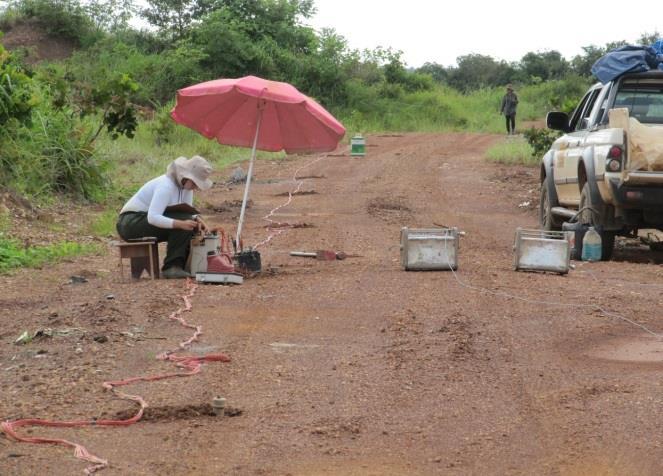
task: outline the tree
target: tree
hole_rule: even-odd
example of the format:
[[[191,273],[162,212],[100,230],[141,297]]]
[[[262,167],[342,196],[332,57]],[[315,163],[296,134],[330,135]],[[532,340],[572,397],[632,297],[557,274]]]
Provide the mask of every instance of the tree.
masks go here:
[[[100,31],[113,32],[126,29],[133,15],[139,11],[134,5],[133,0],[89,0],[86,6],[86,12]]]
[[[310,56],[308,61],[304,61],[305,66],[302,76],[296,80],[298,86],[308,94],[327,104],[335,104],[344,103],[347,97],[346,80],[353,65],[353,57],[348,48],[347,40],[332,29],[324,28],[318,36],[318,45],[314,54]]]
[[[461,91],[465,92],[476,89],[506,84],[516,79],[517,72],[513,66],[503,61],[497,61],[490,56],[478,54],[469,54],[457,58],[458,67],[454,69],[449,69],[449,84],[453,87]]]
[[[523,56],[520,62],[521,68],[526,77],[531,78],[538,78],[544,81],[563,78],[569,71],[569,66],[567,62],[558,51],[552,50],[551,51],[537,52],[538,53],[530,52]]]
[[[449,70],[443,66],[437,63],[426,62],[425,64],[416,70],[418,73],[429,74],[436,82],[441,83],[447,83],[449,76]]]
[[[650,46],[654,44],[658,40],[663,38],[661,34],[657,30],[653,30],[655,31],[651,33],[646,32],[642,33],[638,40],[637,39],[637,44],[646,46]]]
[[[242,24],[243,29],[252,40],[257,41],[268,37],[274,39],[280,47],[299,52],[310,52],[315,46],[315,32],[310,28],[303,25],[300,20],[310,18],[315,12],[312,0],[217,0],[214,9],[225,9],[233,20]]]
[[[300,20],[305,15],[311,15],[311,2],[298,0],[226,0],[217,4],[222,6],[209,13],[201,24],[195,26],[192,33],[192,41],[208,55],[204,65],[216,76],[239,76],[247,74],[255,74],[282,80],[300,77],[305,65],[306,59],[315,54],[319,43],[314,30],[302,24]]]
[[[187,33],[193,20],[200,14],[198,10],[196,0],[147,0],[148,7],[141,11],[141,16],[151,24],[170,35],[175,39],[182,39]]]
[[[592,45],[582,47],[583,53],[574,57],[571,61],[571,68],[575,74],[585,77],[590,77],[592,74],[591,69],[594,63],[606,53],[606,49]]]
[[[615,41],[607,43],[606,43],[605,47],[605,51],[608,52],[626,45],[628,44],[628,42],[624,40],[617,40],[619,41]]]

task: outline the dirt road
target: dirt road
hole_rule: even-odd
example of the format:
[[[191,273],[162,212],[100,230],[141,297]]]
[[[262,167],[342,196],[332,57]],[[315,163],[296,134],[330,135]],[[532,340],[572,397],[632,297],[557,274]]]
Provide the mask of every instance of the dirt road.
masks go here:
[[[500,137],[468,134],[369,136],[367,157],[331,156],[313,163],[312,156],[258,164],[246,234],[247,242],[262,242],[269,234],[260,218],[285,200],[294,175],[307,176],[300,195],[272,219],[311,226],[288,230],[261,248],[265,273],[237,287],[199,286],[188,320],[202,325],[205,332],[193,353],[226,352],[233,362],[207,364],[199,376],[131,386],[130,391],[141,395],[151,404],[145,419],[128,429],[34,430],[30,434],[62,437],[83,443],[90,451],[111,461],[105,475],[427,475],[431,474],[658,475],[663,471],[662,401],[663,342],[636,325],[663,334],[661,256],[620,241],[613,263],[581,263],[567,276],[513,272],[512,243],[516,226],[535,226],[538,170],[485,163],[483,152]],[[184,283],[168,281],[123,283],[117,277],[115,255],[80,259],[38,272],[24,271],[1,279],[0,418],[40,417],[58,419],[129,416],[135,408],[101,390],[102,380],[169,372],[171,367],[153,358],[190,334],[165,318],[179,305]],[[468,233],[462,238],[458,272],[403,272],[399,265],[398,241],[400,226],[429,226],[434,223],[457,226]],[[0,474],[81,474],[85,465],[64,448],[16,444],[0,436]],[[231,225],[237,215],[242,186],[217,186],[202,200],[213,223]],[[288,257],[288,251],[325,248],[361,255],[344,261],[326,262]],[[12,343],[22,331],[47,327],[68,332],[21,346]],[[210,417],[207,405],[219,394],[241,412],[240,416]],[[597,304],[634,322],[608,316],[592,308],[567,306]],[[87,283],[67,284],[73,274],[87,276]]]

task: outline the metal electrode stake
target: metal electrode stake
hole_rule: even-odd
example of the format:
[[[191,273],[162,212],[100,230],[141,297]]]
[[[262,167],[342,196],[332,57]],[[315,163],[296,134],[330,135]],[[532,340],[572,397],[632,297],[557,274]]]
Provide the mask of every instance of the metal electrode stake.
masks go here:
[[[223,415],[226,403],[226,399],[223,397],[218,396],[213,398],[212,402],[212,406],[213,412],[216,416]]]
[[[258,116],[256,130],[252,150],[251,158],[247,175],[245,188],[236,237],[237,246],[240,246],[240,252],[241,250],[241,241],[240,241],[243,222],[244,220],[245,211],[248,199],[250,184],[252,176],[255,159],[258,140],[263,113],[265,105],[263,101],[259,100],[258,107]]]

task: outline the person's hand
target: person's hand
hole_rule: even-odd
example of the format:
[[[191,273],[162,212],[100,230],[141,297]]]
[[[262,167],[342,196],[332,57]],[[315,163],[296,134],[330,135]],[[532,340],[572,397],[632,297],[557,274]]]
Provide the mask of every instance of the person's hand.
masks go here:
[[[196,215],[195,219],[198,224],[200,228],[203,233],[207,233],[209,231],[209,227],[208,226],[204,221],[200,215]]]
[[[174,228],[180,229],[183,230],[192,231],[198,228],[199,224],[197,221],[193,220],[175,220],[174,223]]]

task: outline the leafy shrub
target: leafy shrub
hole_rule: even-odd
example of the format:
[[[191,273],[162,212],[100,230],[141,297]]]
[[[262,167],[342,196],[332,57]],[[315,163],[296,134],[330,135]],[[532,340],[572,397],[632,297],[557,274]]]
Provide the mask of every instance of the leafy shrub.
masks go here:
[[[83,97],[81,116],[103,110],[101,124],[91,140],[94,141],[102,129],[106,128],[112,139],[116,139],[122,135],[132,138],[137,125],[136,110],[130,100],[139,88],[138,84],[127,74],[120,73],[115,75],[98,86],[91,89],[90,93]]]
[[[158,146],[169,143],[175,130],[175,123],[171,116],[169,115],[174,103],[170,103],[159,109],[154,120],[150,123],[150,127],[155,139],[155,144]]]
[[[67,62],[69,74],[77,82],[88,86],[106,83],[111,75],[129,74],[132,80],[139,84],[140,88],[133,90],[128,98],[131,102],[144,106],[153,107],[167,102],[173,99],[177,89],[211,78],[201,67],[201,63],[206,56],[199,48],[183,43],[176,47],[159,53],[147,53],[132,45],[109,40],[99,42],[92,48],[74,54]]]
[[[379,92],[380,97],[384,98],[393,99],[400,99],[404,95],[405,91],[402,85],[398,83],[385,82],[380,85]]]
[[[174,49],[165,52],[159,55],[153,55],[155,68],[150,71],[144,71],[141,77],[141,83],[146,90],[145,95],[160,105],[173,99],[178,89],[212,78],[202,69],[201,64],[208,56],[200,48],[187,43],[181,43]]]
[[[523,134],[526,140],[532,149],[532,157],[541,158],[550,148],[552,144],[561,134],[557,131],[546,129],[529,128],[524,131]]]
[[[407,74],[404,80],[404,85],[407,91],[413,92],[418,91],[425,91],[433,89],[434,83],[432,76],[428,74],[416,73],[411,72]]]
[[[24,122],[29,121],[31,115],[32,109],[37,103],[37,99],[34,93],[34,87],[32,79],[25,72],[14,56],[10,53],[0,44],[0,126],[5,125],[8,121],[13,120]]]

